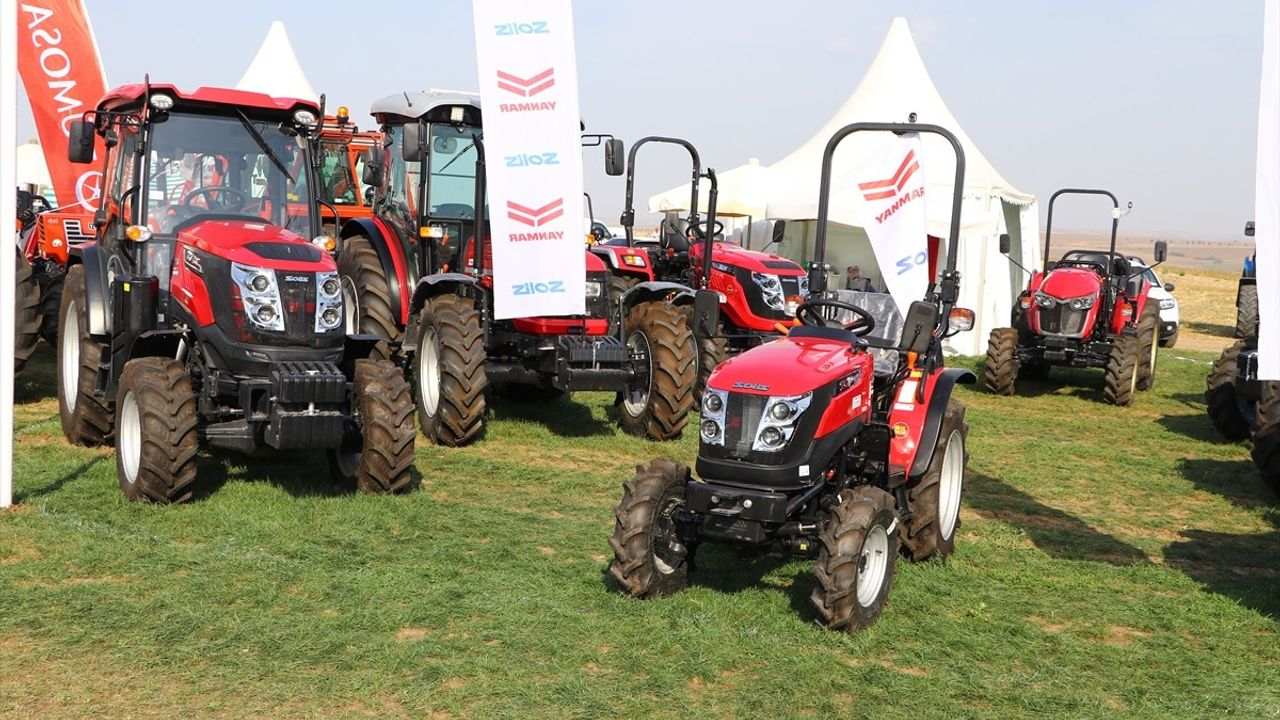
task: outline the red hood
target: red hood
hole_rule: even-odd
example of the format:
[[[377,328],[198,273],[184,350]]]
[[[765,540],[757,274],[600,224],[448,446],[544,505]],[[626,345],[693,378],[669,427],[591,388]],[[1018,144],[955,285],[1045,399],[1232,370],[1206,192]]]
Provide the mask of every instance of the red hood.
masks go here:
[[[317,251],[315,260],[268,259],[244,246],[250,243],[269,243],[300,244],[316,249],[297,234],[275,225],[261,222],[222,219],[201,221],[178,232],[178,241],[212,255],[247,265],[288,271],[311,272],[337,270],[332,258],[326,253]]]
[[[713,261],[753,271],[785,276],[805,276],[804,270],[795,262],[777,255],[744,249],[734,244],[716,241],[713,245]],[[700,243],[690,248],[690,256],[696,261],[701,259],[704,246]]]
[[[832,382],[849,373],[858,365],[858,353],[847,343],[811,337],[789,337],[761,345],[722,363],[709,378],[707,386],[720,390],[742,392],[760,395],[783,396],[800,395]]]
[[[1094,272],[1087,269],[1071,267],[1053,269],[1045,278],[1039,289],[1047,295],[1059,299],[1069,299],[1087,296],[1098,296],[1102,285],[1101,278]]]

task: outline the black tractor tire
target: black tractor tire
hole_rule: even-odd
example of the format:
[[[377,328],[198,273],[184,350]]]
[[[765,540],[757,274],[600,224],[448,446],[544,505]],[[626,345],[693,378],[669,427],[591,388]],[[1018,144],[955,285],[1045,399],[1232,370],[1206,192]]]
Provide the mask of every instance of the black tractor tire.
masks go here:
[[[607,288],[610,312],[608,318],[609,322],[608,333],[612,336],[617,336],[617,327],[620,317],[616,312],[624,294],[641,282],[641,278],[613,273],[609,276]]]
[[[942,421],[938,442],[925,472],[907,487],[908,509],[912,515],[910,521],[901,523],[899,533],[904,554],[908,559],[918,562],[932,557],[945,558],[954,551],[956,531],[961,523],[959,514],[969,456],[967,449],[968,426],[965,420],[966,407],[954,398],[948,402]]]
[[[659,441],[673,440],[680,437],[693,405],[695,384],[697,377],[697,356],[692,335],[680,310],[662,301],[641,302],[631,308],[625,320],[623,337],[631,357],[643,352],[649,362],[649,381],[646,389],[628,388],[620,392],[615,404],[622,430],[633,435]]]
[[[1140,391],[1150,390],[1155,385],[1159,345],[1160,321],[1158,302],[1154,299],[1148,298],[1138,323],[1139,361],[1137,376],[1136,389]]]
[[[1160,341],[1160,346],[1167,349],[1175,346],[1177,342],[1179,333],[1179,326],[1175,325],[1173,331],[1167,336],[1163,337]]]
[[[121,374],[116,405],[118,411],[116,441],[117,469],[120,487],[126,497],[133,501],[174,504],[190,501],[197,474],[196,460],[199,447],[197,399],[183,364],[175,360],[161,357],[145,357],[127,361]]]
[[[40,335],[50,346],[56,346],[59,323],[59,312],[65,279],[65,275],[59,274],[55,277],[49,278],[41,283],[40,308]]]
[[[399,308],[393,306],[389,280],[381,264],[377,251],[367,237],[357,235],[344,240],[337,262],[337,266],[343,289],[344,310],[347,314],[349,334],[369,334],[393,340],[400,338]]]
[[[99,362],[105,347],[92,339],[88,333],[87,297],[83,265],[74,265],[67,273],[59,314],[59,336],[57,344],[57,382],[60,420],[65,437],[74,444],[89,446],[103,445],[111,441],[114,428],[114,401],[95,393]],[[68,388],[68,376],[73,379]]]
[[[344,485],[353,485],[361,492],[373,494],[391,494],[403,492],[409,488],[412,480],[416,432],[413,422],[415,408],[410,386],[399,366],[385,359],[364,359],[356,362],[353,386],[358,436],[350,436],[342,448],[329,451],[331,473]]]
[[[717,367],[730,356],[730,348],[727,338],[719,337],[724,331],[723,326],[718,324],[715,330],[717,337],[701,338],[693,337],[697,354],[698,367],[694,393],[694,409],[700,411],[700,403],[706,388],[708,379]],[[681,308],[686,320],[687,325],[692,333],[693,329],[693,305],[686,305]]]
[[[1020,368],[1016,353],[1020,334],[1016,328],[995,328],[990,334],[984,369],[984,384],[989,391],[996,395],[1011,396],[1015,394],[1018,375]]]
[[[1241,284],[1238,289],[1237,306],[1237,314],[1234,337],[1239,338],[1246,338],[1255,334],[1258,326],[1259,318],[1257,287],[1253,282],[1249,284]]]
[[[827,629],[854,633],[868,626],[877,619],[886,604],[894,575],[899,547],[899,535],[893,528],[897,517],[892,496],[882,490],[868,485],[841,492],[841,500],[830,510],[824,526],[818,535],[819,545],[814,571],[817,582],[811,594],[811,602],[818,611],[820,624]],[[860,591],[859,585],[865,573],[869,584]]]
[[[1262,394],[1257,409],[1258,430],[1254,437],[1254,445],[1252,456],[1264,482],[1276,495],[1280,497],[1280,381],[1262,382]]]
[[[1213,364],[1207,378],[1207,387],[1205,395],[1208,415],[1214,427],[1226,440],[1237,442],[1247,439],[1251,433],[1251,427],[1249,419],[1243,412],[1236,390],[1235,383],[1238,373],[1237,359],[1245,345],[1245,341],[1240,340],[1227,347]]]
[[[667,459],[655,459],[647,466],[637,466],[635,477],[623,484],[623,498],[615,510],[615,528],[609,542],[615,554],[608,571],[618,582],[622,592],[632,597],[650,599],[672,594],[684,589],[688,582],[689,553],[672,552],[672,543],[680,544],[671,516],[674,510],[685,502],[689,471],[687,467]]]
[[[15,271],[14,326],[15,336],[14,359],[14,373],[21,371],[33,353],[40,339],[40,289],[28,260],[19,249],[15,248],[16,258]]]
[[[443,294],[427,300],[418,316],[418,342],[411,369],[420,426],[424,435],[437,444],[455,447],[465,445],[477,439],[482,434],[487,406],[485,394],[488,386],[485,368],[486,351],[480,313],[476,310],[473,299],[451,294]]]
[[[1108,363],[1105,369],[1104,386],[1104,400],[1110,404],[1118,406],[1128,406],[1132,404],[1136,394],[1139,367],[1141,363],[1140,356],[1141,345],[1138,337],[1118,336],[1113,338]]]

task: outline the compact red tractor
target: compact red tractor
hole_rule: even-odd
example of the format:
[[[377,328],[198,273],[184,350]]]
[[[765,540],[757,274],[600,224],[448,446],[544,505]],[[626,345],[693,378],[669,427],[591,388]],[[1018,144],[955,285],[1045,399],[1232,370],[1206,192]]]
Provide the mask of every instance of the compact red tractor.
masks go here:
[[[342,294],[335,261],[319,247],[328,239],[320,235],[311,147],[319,109],[313,102],[207,87],[190,93],[148,83],[117,87],[71,128],[69,159],[76,164],[92,162],[95,133],[106,138],[102,207],[94,216],[95,240],[72,248],[61,302],[57,358],[59,409],[64,435],[75,444],[96,445],[115,440],[120,487],[130,499],[169,503],[191,498],[200,445],[246,452],[299,449],[327,451],[334,474],[368,492],[400,492],[410,483],[414,444],[411,392],[398,367],[387,361],[366,358],[378,339],[349,337],[344,332]]]
[[[1120,211],[1118,199],[1107,190],[1061,189],[1050,197],[1044,249],[1046,264],[1044,272],[1032,272],[1027,288],[1020,294],[1012,312],[1012,327],[991,330],[983,380],[988,390],[999,395],[1014,395],[1018,379],[1047,379],[1050,365],[1105,368],[1104,397],[1109,404],[1130,406],[1138,390],[1148,390],[1154,385],[1160,328],[1159,304],[1148,297],[1150,283],[1142,276],[1146,268],[1133,268],[1126,257],[1115,250]],[[1071,250],[1056,262],[1049,261],[1054,202],[1065,194],[1106,196],[1113,202],[1110,251]],[[1166,244],[1162,240],[1155,244],[1156,265],[1165,260]],[[1009,253],[1009,237],[1002,234],[999,247],[1004,255]]]
[[[808,274],[812,296],[796,310],[800,323],[782,338],[758,346],[724,362],[710,377],[703,398],[696,480],[685,465],[656,459],[625,484],[611,545],[615,554],[609,571],[627,595],[649,599],[678,591],[686,585],[700,544],[714,542],[816,554],[814,603],[822,626],[853,632],[875,621],[886,603],[899,550],[915,561],[953,552],[967,463],[965,407],[951,398],[954,385],[977,380],[968,370],[943,368],[942,339],[972,326],[973,312],[956,308],[960,278],[955,269],[964,169],[964,155],[954,135],[935,125],[860,123],[841,128],[828,142],[823,160],[814,261]],[[877,335],[888,319],[826,293],[825,249],[832,157],[841,140],[858,131],[940,134],[951,143],[957,158],[950,236],[945,268],[924,301],[912,302],[899,337]],[[714,290],[701,290],[696,300],[696,332],[704,334],[715,325],[719,302]]]
[[[616,390],[619,421],[626,432],[656,440],[676,439],[687,423],[696,375],[693,342],[680,306],[693,303],[692,292],[671,283],[643,283],[618,307],[611,307],[607,293],[608,269],[596,255],[586,252],[586,312],[585,316],[494,319],[492,258],[486,210],[485,162],[480,100],[475,95],[437,91],[400,93],[374,103],[371,110],[386,137],[385,153],[365,160],[365,183],[375,186],[374,217],[347,222],[340,234],[339,264],[351,327],[391,340],[389,353],[402,359],[413,381],[421,427],[428,438],[445,445],[465,445],[482,433],[490,385],[507,390],[513,398],[547,399],[575,390]],[[621,141],[611,139],[605,143],[607,172],[621,175]]]
[[[620,223],[625,227],[625,241],[594,245],[591,249],[605,260],[610,270],[610,292],[616,303],[639,282],[654,279],[717,292],[720,302],[719,325],[711,336],[698,338],[698,372],[697,395],[699,399],[711,372],[727,357],[774,338],[796,323],[795,310],[809,296],[808,275],[798,263],[774,254],[748,250],[723,241],[723,226],[715,217],[717,190],[715,172],[709,168],[703,173],[698,151],[684,139],[652,136],[634,143],[628,154],[625,205]],[[634,185],[637,153],[642,146],[652,143],[679,145],[689,153],[692,165],[690,212],[686,219],[667,218],[662,222],[657,245],[638,245],[634,236]],[[699,180],[705,176],[710,182],[707,219],[699,217]],[[711,264],[703,262],[710,255]]]

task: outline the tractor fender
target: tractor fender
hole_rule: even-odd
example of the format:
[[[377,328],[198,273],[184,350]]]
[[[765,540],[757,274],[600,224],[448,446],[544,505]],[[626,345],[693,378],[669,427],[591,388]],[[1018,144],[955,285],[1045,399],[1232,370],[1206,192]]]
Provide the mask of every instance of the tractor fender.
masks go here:
[[[403,318],[409,318],[409,306],[407,294],[404,290],[409,284],[409,269],[398,234],[378,218],[352,218],[342,226],[339,235],[340,241],[356,236],[362,236],[368,239],[376,251],[389,287],[391,306],[399,309]]]
[[[416,347],[418,323],[413,319],[431,298],[446,294],[453,294],[471,298],[479,310],[484,302],[485,292],[475,277],[461,273],[448,272],[434,274],[419,279],[412,296],[408,318],[406,325],[404,348],[408,349]]]
[[[127,358],[132,359],[144,357],[158,357],[177,358],[180,342],[189,335],[187,330],[169,329],[166,330],[154,330],[144,332],[134,339],[130,352]]]
[[[623,295],[620,302],[622,315],[625,317],[629,309],[642,302],[662,300],[676,306],[692,305],[694,298],[694,291],[687,286],[677,283],[661,281],[650,281],[640,283],[634,286]]]
[[[933,384],[920,437],[917,443],[915,455],[908,476],[913,479],[921,476],[927,468],[940,437],[942,423],[955,383],[974,384],[978,378],[973,372],[962,368],[949,368],[941,371],[937,376]]]
[[[95,243],[85,243],[70,249],[68,260],[68,268],[73,265],[83,265],[86,288],[86,301],[88,306],[85,310],[90,335],[97,338],[108,337],[111,331],[110,318],[110,300],[103,258]]]
[[[589,252],[601,258],[613,274],[639,278],[643,281],[653,281],[653,272],[648,254],[630,247],[604,246],[597,245],[589,247]],[[639,267],[626,264],[619,259],[624,254],[635,255],[643,258],[645,262],[645,267]]]

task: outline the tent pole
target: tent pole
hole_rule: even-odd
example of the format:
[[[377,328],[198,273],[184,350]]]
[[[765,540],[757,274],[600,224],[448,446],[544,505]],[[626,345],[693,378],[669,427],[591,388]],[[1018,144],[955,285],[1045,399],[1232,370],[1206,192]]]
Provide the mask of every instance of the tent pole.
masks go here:
[[[17,31],[16,25],[17,11],[16,0],[0,0],[0,36],[0,231],[10,238],[16,223],[16,168],[15,161],[16,137]],[[16,304],[15,255],[11,248],[0,248],[0,308],[0,508],[10,507],[12,500],[14,407],[14,366],[15,316],[11,309]]]

